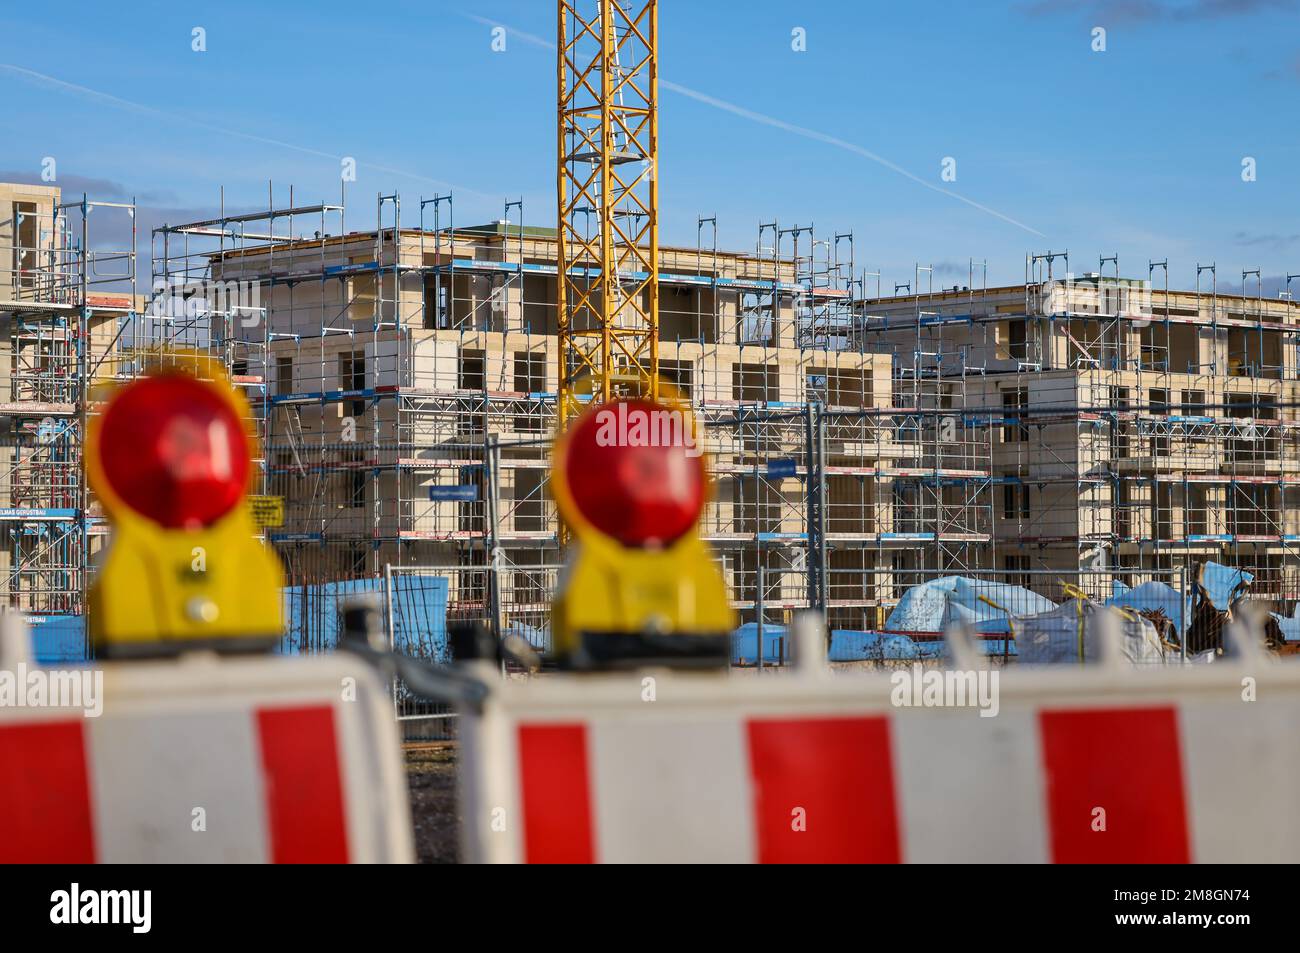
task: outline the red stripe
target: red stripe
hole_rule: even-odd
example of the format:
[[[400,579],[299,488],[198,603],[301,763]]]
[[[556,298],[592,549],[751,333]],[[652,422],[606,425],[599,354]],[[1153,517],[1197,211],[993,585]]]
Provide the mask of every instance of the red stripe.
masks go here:
[[[0,727],[0,863],[93,863],[95,859],[93,820],[83,725],[81,721],[42,721]]]
[[[340,765],[332,709],[328,706],[311,707],[259,709],[257,715],[272,861],[276,863],[345,863],[349,860]]]
[[[1042,711],[1039,716],[1047,789],[1053,861],[1063,863],[1184,863],[1190,860],[1177,716],[1174,708],[1059,711]]]
[[[525,860],[530,863],[593,863],[595,858],[586,732],[583,724],[550,724],[546,725],[519,725],[518,732],[521,794],[523,810]]]
[[[869,717],[784,720],[751,720],[747,724],[759,861],[821,863],[900,862],[899,833],[888,721],[884,716]]]

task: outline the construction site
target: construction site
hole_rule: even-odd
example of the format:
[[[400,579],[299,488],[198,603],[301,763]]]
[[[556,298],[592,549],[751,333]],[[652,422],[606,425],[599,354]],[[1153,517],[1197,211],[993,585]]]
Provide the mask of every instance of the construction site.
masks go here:
[[[179,353],[213,357],[247,398],[260,450],[254,490],[260,529],[287,569],[285,649],[311,652],[333,643],[340,595],[368,589],[385,594],[391,639],[404,631],[437,656],[448,621],[481,620],[547,648],[550,600],[566,543],[548,483],[553,437],[585,405],[637,390],[681,399],[701,422],[711,477],[699,533],[712,547],[743,623],[784,625],[799,608],[817,609],[838,632],[881,633],[908,589],[937,579],[974,576],[1058,601],[1070,585],[1099,600],[1156,581],[1187,596],[1207,565],[1226,567],[1280,618],[1292,619],[1299,598],[1300,308],[1286,289],[1267,299],[1260,269],[1220,277],[1214,264],[1141,263],[1030,250],[1021,284],[989,286],[987,260],[969,260],[965,284],[936,288],[934,266],[920,264],[891,292],[855,252],[854,232],[759,218],[750,248],[720,249],[717,215],[697,216],[694,246],[661,246],[658,193],[657,12],[653,3],[560,7],[557,205],[543,214],[507,198],[495,222],[457,222],[454,196],[380,194],[349,210],[347,190],[311,205],[269,184],[262,203],[196,221],[166,224],[137,236],[135,205],[62,195],[57,185],[0,184],[0,317],[3,339],[3,597],[8,609],[28,615],[52,657],[84,658],[87,576],[105,535],[103,514],[81,475],[82,442],[103,384],[128,380]]]
[[[800,607],[824,608],[835,629],[878,631],[908,586],[938,576],[981,574],[1054,596],[1066,580],[1099,597],[1155,579],[1184,590],[1207,560],[1249,572],[1254,596],[1290,618],[1297,596],[1300,309],[1294,301],[1219,293],[1213,267],[1197,266],[1198,288],[1171,291],[1164,262],[1145,264],[1146,277],[1126,278],[1115,259],[1077,277],[1064,254],[1027,255],[1024,285],[985,288],[976,262],[968,286],[937,290],[922,266],[910,287],[882,296],[877,277],[855,267],[852,235],[763,223],[749,252],[718,250],[715,219],[701,218],[696,247],[657,247],[658,373],[702,419],[714,479],[701,533],[714,547],[742,618],[779,624]],[[289,647],[308,650],[327,644],[339,592],[385,586],[411,629],[427,622],[423,579],[446,579],[446,613],[521,627],[540,639],[562,547],[546,476],[560,400],[559,238],[556,229],[522,225],[523,208],[508,202],[499,222],[455,225],[451,195],[419,200],[414,214],[395,194],[377,198],[378,229],[348,231],[344,204],[292,205],[156,229],[146,265],[134,248],[103,250],[89,229],[107,214],[134,215],[130,206],[62,198],[57,188],[0,184],[0,307],[5,329],[4,600],[70,652],[78,649],[86,574],[100,545],[101,516],[79,473],[81,438],[100,383],[125,379],[178,348],[215,355],[249,399],[264,449],[258,491],[283,509],[263,530],[288,570]]]
[[[1294,861],[1300,834],[1292,814],[1300,641],[1300,277],[1265,256],[1298,241],[1233,192],[1239,232],[1205,185],[1196,228],[1265,255],[1255,268],[1187,258],[1184,244],[1160,248],[1182,208],[1144,222],[1121,182],[1106,197],[1082,187],[1112,145],[1071,140],[1071,155],[1015,156],[989,128],[889,128],[898,163],[830,132],[810,103],[799,125],[659,76],[659,0],[558,0],[553,39],[460,11],[495,54],[526,46],[498,75],[513,84],[540,47],[554,56],[555,114],[522,108],[517,140],[469,158],[481,101],[389,145],[385,163],[422,155],[419,173],[376,164],[380,109],[255,113],[240,86],[255,49],[214,19],[213,42],[233,52],[178,69],[195,77],[227,76],[226,112],[173,111],[3,62],[0,75],[38,88],[33,94],[202,130],[207,166],[155,142],[129,164],[57,173],[85,160],[52,140],[39,172],[0,173],[0,262],[0,861],[30,863],[1208,863]],[[128,896],[133,932],[150,932],[150,891],[93,891],[38,888],[33,917],[42,924],[126,924],[109,895]],[[1159,890],[1172,926],[1249,923],[1247,889]],[[689,204],[678,167],[661,183],[660,142],[697,150],[713,175],[743,178],[779,215],[702,180]],[[805,141],[802,150],[713,149],[717,112]],[[941,227],[909,194],[882,202],[875,178],[818,192],[811,175],[840,180],[865,159],[888,184],[924,187],[945,212]],[[755,61],[773,36],[806,53],[807,30],[747,9],[744,55]],[[660,84],[708,117],[689,137],[660,139]],[[1081,28],[1044,4],[1026,16],[1025,34],[1082,49]],[[297,154],[310,189],[264,179],[252,145]],[[1142,23],[1251,13],[1155,5],[1115,29],[1140,44]],[[948,149],[971,156],[958,193],[955,156],[942,157],[939,185],[903,166]],[[391,29],[425,37],[452,18],[413,7]],[[701,22],[676,6],[673,44],[689,63]],[[266,10],[282,29],[349,31],[354,25]],[[458,161],[501,178],[502,202],[466,184]],[[856,8],[844,4],[813,31],[829,50]],[[1095,895],[1109,921],[1113,904],[1156,901],[1110,884]],[[956,4],[943,17],[977,31],[983,18]],[[519,163],[536,144],[538,114],[553,155]],[[993,207],[1034,206],[1035,229]],[[439,190],[405,195],[373,173]],[[533,198],[532,164],[546,171],[542,209]],[[1151,181],[1220,173],[1161,168]],[[845,172],[813,149],[851,155]]]

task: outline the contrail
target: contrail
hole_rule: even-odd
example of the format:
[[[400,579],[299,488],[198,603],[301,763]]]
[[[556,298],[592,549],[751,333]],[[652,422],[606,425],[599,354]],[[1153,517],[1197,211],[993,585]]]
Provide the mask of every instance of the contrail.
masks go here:
[[[55,89],[124,110],[186,124],[222,135],[293,151],[338,162],[346,157],[294,143],[218,126],[188,115],[170,112],[67,81],[13,64],[0,63],[0,68],[21,80]],[[489,199],[499,199],[499,196],[401,169],[359,160],[359,164],[384,173],[401,176]]]
[[[953,191],[934,184],[916,175],[878,154],[858,145],[820,131],[790,123],[775,117],[754,111],[660,77],[659,84],[666,89],[742,118],[832,146],[873,161],[921,186],[958,201],[1041,238],[1047,237],[1035,228]],[[556,51],[556,45],[544,38],[522,31],[503,23],[473,14],[462,12],[462,16],[484,25],[500,27],[527,43],[552,51]]]

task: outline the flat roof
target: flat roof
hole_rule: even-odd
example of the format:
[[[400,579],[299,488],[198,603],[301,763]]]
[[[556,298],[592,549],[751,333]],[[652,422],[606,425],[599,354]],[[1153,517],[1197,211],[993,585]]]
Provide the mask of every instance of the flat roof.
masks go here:
[[[1023,294],[1026,286],[1022,284],[955,290],[951,288],[929,292],[884,295],[874,298],[856,299],[866,304],[900,304],[914,301],[919,297],[924,301],[996,298]],[[1273,297],[1260,297],[1218,291],[1213,297],[1269,304],[1285,304],[1294,307],[1300,306],[1300,301]],[[1167,293],[1169,297],[1182,296],[1195,299],[1198,295],[1195,289],[1179,289],[1171,287]],[[1092,285],[1098,281],[1097,277],[1075,277],[1075,283]],[[1119,278],[1118,283],[1130,287],[1141,284],[1144,280]],[[1152,286],[1150,291],[1153,296],[1165,296],[1165,288]],[[1201,289],[1200,298],[1212,297],[1210,291]],[[1101,280],[1115,282],[1116,278],[1108,276]]]
[[[318,249],[324,246],[370,241],[381,231],[390,236],[395,230],[391,227],[347,232],[342,235],[330,235],[318,237],[304,237],[276,242],[261,242],[219,251],[215,250],[205,253],[209,257],[236,257],[266,254],[270,250],[285,250]],[[403,227],[399,230],[403,238],[425,235],[427,252],[432,250],[427,241],[437,236],[460,238],[465,237],[485,237],[503,242],[520,238],[519,225],[498,222],[485,225],[463,226],[437,231]],[[751,252],[738,252],[661,244],[660,251],[694,255],[698,253],[714,259],[749,260],[769,264],[774,259]],[[555,228],[540,226],[524,226],[522,237],[527,240],[558,243],[558,233]],[[792,257],[782,256],[778,260],[782,265],[791,266],[795,263]],[[174,229],[185,229],[186,225],[169,226]]]

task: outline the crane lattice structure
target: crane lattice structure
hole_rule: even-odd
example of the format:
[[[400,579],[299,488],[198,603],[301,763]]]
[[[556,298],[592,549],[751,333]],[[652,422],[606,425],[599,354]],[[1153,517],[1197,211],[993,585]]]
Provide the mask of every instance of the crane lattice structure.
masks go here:
[[[632,389],[658,398],[659,262],[657,171],[658,107],[657,78],[658,0],[558,0],[558,311],[559,357],[558,394],[560,425],[577,411],[582,393],[601,403]]]

